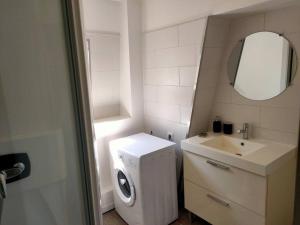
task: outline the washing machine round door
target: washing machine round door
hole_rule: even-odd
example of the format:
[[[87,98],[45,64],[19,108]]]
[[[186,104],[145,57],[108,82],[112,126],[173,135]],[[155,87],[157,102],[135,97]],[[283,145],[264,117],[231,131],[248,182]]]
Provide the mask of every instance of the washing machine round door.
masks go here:
[[[125,169],[116,169],[115,174],[115,179],[117,179],[116,185],[116,189],[117,193],[121,199],[127,206],[131,206],[134,204],[135,198],[135,192],[134,185],[130,176]]]

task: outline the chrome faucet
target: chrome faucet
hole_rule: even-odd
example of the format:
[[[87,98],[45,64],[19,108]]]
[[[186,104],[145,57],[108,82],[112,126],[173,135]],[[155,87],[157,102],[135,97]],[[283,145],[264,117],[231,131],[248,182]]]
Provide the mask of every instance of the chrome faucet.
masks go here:
[[[243,139],[248,139],[249,137],[249,124],[248,123],[244,123],[243,125],[243,129],[241,129],[237,130],[237,133],[242,134],[243,134]]]

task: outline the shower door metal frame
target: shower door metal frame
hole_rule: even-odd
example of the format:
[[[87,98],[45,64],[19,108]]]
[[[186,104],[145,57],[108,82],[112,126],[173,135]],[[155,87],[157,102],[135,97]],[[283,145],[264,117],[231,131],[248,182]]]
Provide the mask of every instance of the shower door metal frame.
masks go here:
[[[70,70],[73,93],[73,100],[75,107],[75,113],[77,125],[77,136],[80,149],[80,161],[83,180],[83,190],[86,194],[86,198],[84,198],[85,209],[87,218],[87,225],[102,225],[102,217],[100,201],[100,187],[99,178],[95,156],[94,143],[95,138],[93,126],[92,113],[92,109],[90,104],[89,85],[85,57],[85,52],[82,19],[82,6],[80,0],[63,0],[64,17],[68,51],[70,62]]]

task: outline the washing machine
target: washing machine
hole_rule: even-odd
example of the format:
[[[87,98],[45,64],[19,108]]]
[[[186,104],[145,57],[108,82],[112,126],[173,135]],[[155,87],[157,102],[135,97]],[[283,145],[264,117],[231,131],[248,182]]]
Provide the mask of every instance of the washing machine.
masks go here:
[[[143,133],[139,133],[134,135],[119,139],[110,142],[110,161],[113,185],[114,202],[116,211],[129,225],[166,225],[176,220],[178,216],[177,193],[176,170],[176,164],[175,143]]]

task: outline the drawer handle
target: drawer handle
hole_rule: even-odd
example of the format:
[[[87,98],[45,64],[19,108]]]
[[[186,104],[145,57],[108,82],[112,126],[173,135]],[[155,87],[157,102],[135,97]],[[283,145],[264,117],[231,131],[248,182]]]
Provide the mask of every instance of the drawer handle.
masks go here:
[[[213,161],[209,160],[206,161],[206,162],[211,165],[217,167],[221,169],[228,170],[230,170],[230,167],[223,165]]]
[[[226,207],[230,207],[230,204],[227,202],[214,196],[210,194],[207,194],[207,197],[222,205]]]

